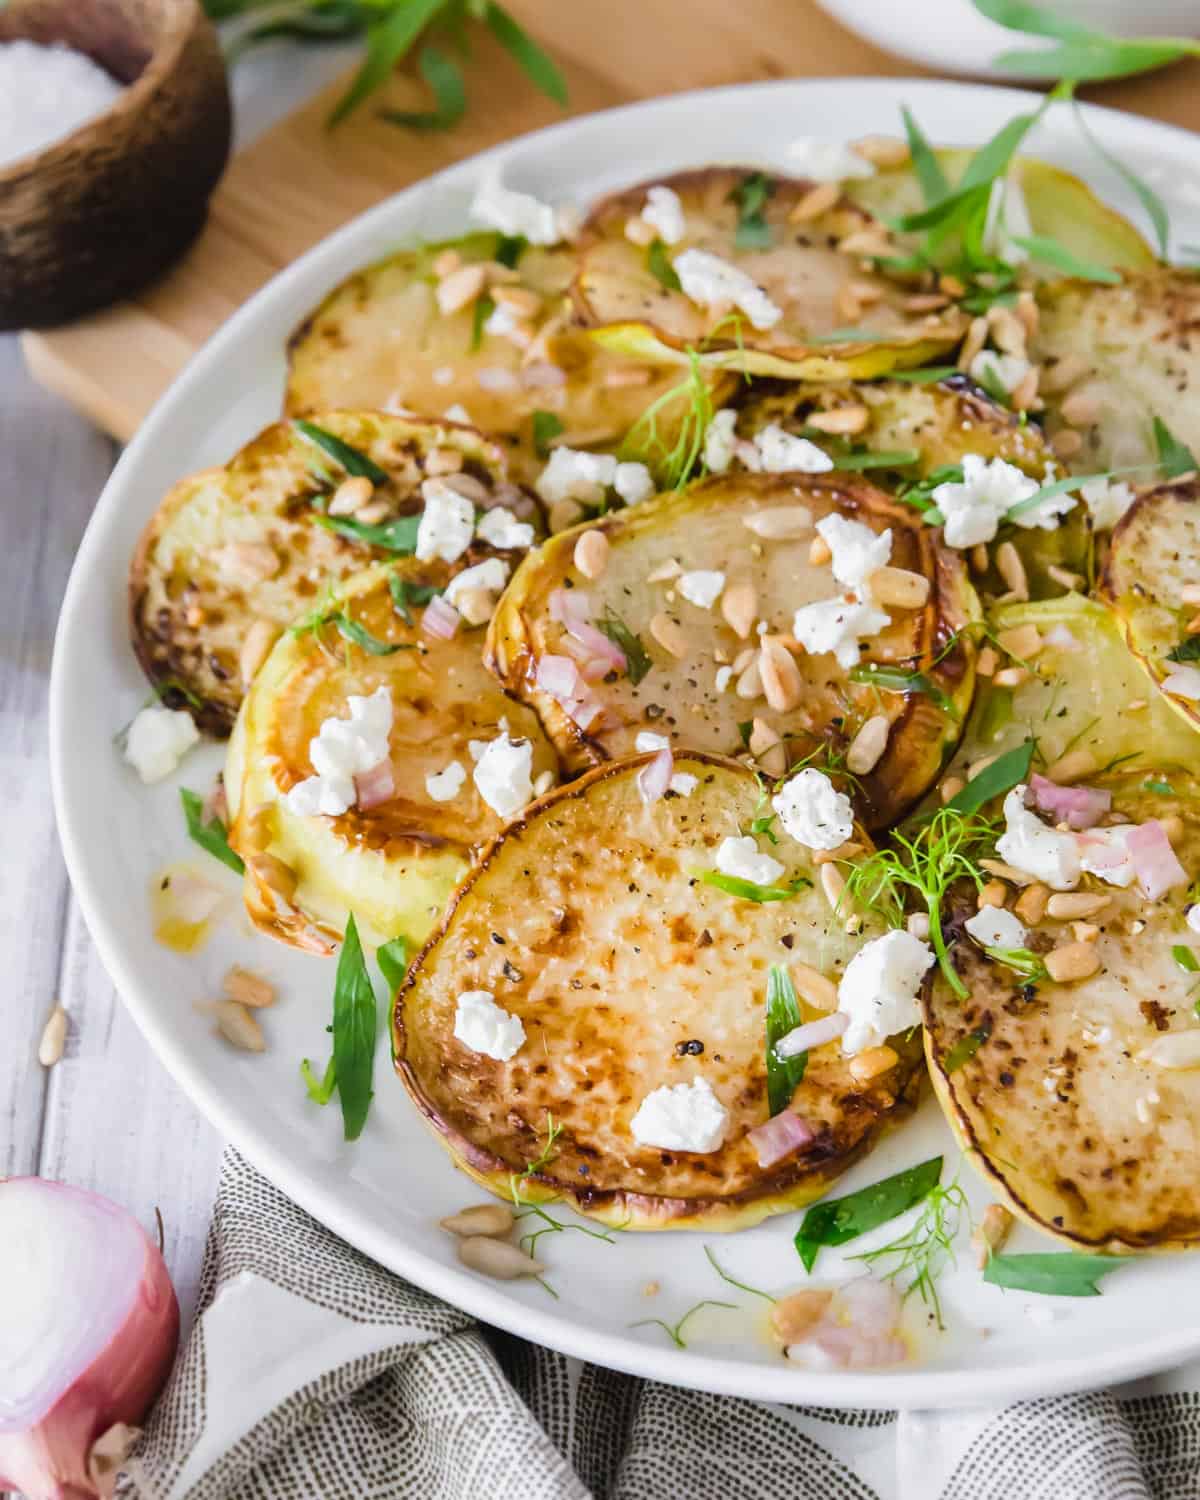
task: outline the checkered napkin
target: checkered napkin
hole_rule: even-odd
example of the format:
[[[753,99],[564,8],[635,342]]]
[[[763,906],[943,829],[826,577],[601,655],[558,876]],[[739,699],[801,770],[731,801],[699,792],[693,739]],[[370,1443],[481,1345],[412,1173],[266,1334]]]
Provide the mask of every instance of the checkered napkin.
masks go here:
[[[939,1413],[842,1412],[775,1406],[687,1391],[589,1366],[490,1329],[385,1271],[317,1224],[231,1151],[225,1160],[206,1256],[198,1322],[131,1463],[120,1493],[150,1500],[572,1500],[1103,1500],[1194,1500],[1200,1497],[1200,1365],[1119,1391],[1026,1402],[1004,1410]]]

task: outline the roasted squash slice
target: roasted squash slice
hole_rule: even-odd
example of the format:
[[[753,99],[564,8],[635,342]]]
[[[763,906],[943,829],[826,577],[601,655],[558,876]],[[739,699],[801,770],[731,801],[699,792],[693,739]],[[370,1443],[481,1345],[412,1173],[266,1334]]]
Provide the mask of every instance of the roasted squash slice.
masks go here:
[[[319,509],[348,473],[290,422],[269,427],[225,465],[183,480],[168,493],[144,531],[130,569],[130,613],[133,647],[146,673],[173,707],[190,706],[202,728],[221,737],[229,732],[243,695],[242,648],[252,627],[282,629],[319,604],[322,594],[388,552],[322,526]],[[331,412],[314,419],[319,429],[352,446],[387,474],[374,493],[394,516],[418,515],[423,506],[420,487],[434,452],[443,461],[433,472],[461,464],[461,473],[478,483],[479,504],[503,504],[537,525],[540,513],[533,499],[506,481],[503,452],[473,429],[448,423],[425,424],[379,413]]]
[[[640,731],[667,736],[674,746],[734,755],[744,749],[756,719],[783,741],[782,763],[793,763],[818,751],[843,751],[867,719],[883,714],[891,724],[885,749],[877,763],[859,778],[863,819],[872,828],[891,823],[929,787],[957,740],[972,691],[974,653],[970,640],[956,634],[974,617],[975,599],[958,555],[938,545],[935,531],[856,475],[733,474],[668,494],[552,538],[517,569],[493,619],[488,646],[492,667],[510,692],[534,706],[571,771],[633,752]],[[888,626],[860,644],[860,664],[847,669],[829,652],[809,656],[792,640],[793,616],[800,606],[845,596],[826,563],[810,561],[814,524],[833,513],[892,534],[891,565],[929,581],[928,601],[919,608],[890,607]],[[563,620],[565,615],[586,614],[584,634],[599,627],[628,648],[628,667],[589,682],[582,696],[600,711],[593,718],[555,693],[546,658],[580,657],[580,647]],[[577,547],[590,529],[608,542],[604,571],[592,580],[577,565]],[[761,680],[762,651],[780,663],[792,690],[771,702]],[[707,609],[687,599],[690,573],[721,580],[720,598]],[[862,680],[871,665],[903,676]]]
[[[861,255],[840,250],[838,244],[856,234],[884,235],[883,226],[845,199],[815,219],[796,224],[788,217],[815,184],[772,177],[770,191],[759,212],[755,248],[739,248],[739,197],[748,178],[762,177],[746,168],[714,167],[683,173],[632,187],[601,201],[588,216],[579,244],[580,269],[572,290],[578,315],[605,347],[644,360],[685,360],[688,349],[699,349],[705,365],[722,365],[743,372],[812,380],[865,378],[926,363],[952,348],[965,331],[966,319],[951,308],[933,315],[906,309],[911,288],[864,268]],[[686,251],[708,252],[748,276],[782,313],[772,327],[757,327],[753,317],[726,304],[701,305],[672,284],[674,262]],[[681,199],[685,224],[684,238],[661,250],[665,269],[656,275],[650,251],[627,238],[626,225],[641,213],[651,186],[669,186]],[[880,293],[858,320],[837,311],[852,281]]]
[[[817,885],[805,885],[790,899],[756,905],[702,882],[722,839],[748,825],[760,800],[753,773],[722,758],[686,754],[675,761],[676,772],[697,778],[693,790],[644,804],[637,782],[648,756],[602,767],[538,802],[484,853],[411,971],[395,1002],[394,1051],[397,1069],[419,1110],[464,1171],[502,1197],[563,1198],[581,1211],[623,1228],[733,1230],[810,1202],[872,1144],[886,1124],[905,1114],[919,1087],[913,1039],[893,1039],[899,1062],[870,1083],[855,1084],[836,1041],[812,1050],[790,1107],[815,1128],[812,1142],[770,1167],[761,1167],[748,1131],[766,1122],[765,995],[769,965],[797,963],[834,977],[863,939],[848,937]],[[631,1133],[631,1119],[649,1092],[701,1078],[729,1114],[723,1145],[705,1154],[643,1145]],[[506,1062],[473,1050],[455,1036],[459,995],[482,990],[524,1026],[524,1041]],[[806,849],[786,838],[772,850],[786,866],[785,883],[815,876]]]
[[[284,634],[253,681],[238,719],[227,759],[226,788],[233,818],[229,841],[246,862],[245,900],[256,926],[285,941],[322,952],[342,930],[348,910],[379,940],[402,935],[412,943],[423,941],[470,862],[473,850],[489,841],[503,821],[483,800],[472,781],[471,743],[494,740],[506,724],[511,738],[532,742],[532,776],[557,777],[557,760],[532,711],[508,700],[481,662],[482,629],[464,629],[447,641],[421,631],[419,604],[406,605],[411,624],[398,613],[392,591],[399,580],[414,598],[449,581],[446,563],[420,563],[411,558],[373,568],[348,581],[329,603],[367,633],[376,646],[371,651],[345,638],[334,624]],[[366,810],[356,805],[338,817],[300,815],[289,807],[285,793],[313,773],[308,746],[328,717],[346,717],[348,695],[370,696],[383,686],[390,690],[393,718],[389,740],[393,795]],[[459,789],[441,802],[429,793],[426,780],[456,761],[464,774]]]
[[[513,475],[528,482],[542,469],[547,435],[570,447],[614,447],[645,409],[679,384],[679,373],[672,362],[642,363],[626,355],[610,353],[566,324],[565,295],[576,268],[575,252],[565,247],[524,247],[512,273],[514,287],[535,294],[542,304],[518,339],[486,330],[474,304],[442,314],[435,297],[434,261],[450,250],[466,265],[493,261],[500,243],[496,234],[475,234],[456,241],[401,251],[357,273],[335,289],[291,337],[285,410],[299,415],[339,407],[403,409],[434,417],[457,407],[510,452]],[[686,409],[683,401],[659,408],[662,431]],[[714,387],[728,380],[714,371],[709,377]]]
[[[1200,482],[1194,476],[1142,493],[1116,527],[1100,583],[1100,595],[1111,605],[1128,645],[1160,691],[1163,699],[1193,727],[1200,729],[1200,570]],[[1194,753],[1200,755],[1199,739]]]
[[[955,967],[971,994],[959,1002],[940,975],[930,985],[925,1008],[927,1058],[938,1098],[970,1161],[1014,1212],[1074,1248],[1117,1253],[1194,1247],[1200,1239],[1200,1183],[1195,1168],[1200,1132],[1200,1025],[1195,1012],[1195,975],[1181,967],[1171,950],[1181,946],[1200,960],[1200,940],[1184,921],[1187,896],[1181,886],[1154,902],[1144,900],[1136,883],[1126,891],[1086,875],[1084,888],[1108,899],[1091,921],[1101,928],[1093,948],[1101,966],[1092,977],[1070,984],[1044,979],[1031,987],[961,934],[961,920],[973,911],[973,902],[953,922]],[[1109,782],[1115,813],[1135,822],[1171,817],[1179,820],[1174,849],[1191,880],[1200,869],[1200,789],[1186,777],[1172,777],[1168,793],[1147,792],[1139,775]],[[1048,918],[1031,930],[1030,948],[1041,955],[1071,938],[1069,924]]]

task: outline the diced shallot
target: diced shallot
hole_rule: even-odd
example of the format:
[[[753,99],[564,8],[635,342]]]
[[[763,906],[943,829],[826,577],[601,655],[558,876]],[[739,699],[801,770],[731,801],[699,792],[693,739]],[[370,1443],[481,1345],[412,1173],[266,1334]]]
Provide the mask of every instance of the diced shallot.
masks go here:
[[[517,375],[511,371],[502,367],[485,367],[477,372],[476,381],[480,388],[489,391],[509,391],[517,388],[519,383]]]
[[[212,916],[225,898],[222,890],[199,876],[177,869],[170,873],[164,888],[170,911],[182,924],[196,926],[207,921]]]
[[[578,621],[568,623],[566,628],[571,636],[595,658],[607,662],[608,669],[623,673],[627,670],[627,659],[625,653],[613,642],[599,630],[586,622]]]
[[[1190,664],[1185,664],[1176,667],[1168,676],[1163,679],[1162,686],[1166,692],[1195,701],[1200,700],[1200,668]]]
[[[591,612],[590,598],[584,590],[559,588],[552,591],[548,599],[548,610],[551,620],[568,628],[572,622],[585,622],[590,618]]]
[[[785,1060],[836,1039],[846,1031],[850,1022],[849,1014],[841,1012],[834,1012],[803,1024],[781,1037],[774,1048],[778,1058]]]
[[[591,726],[602,711],[602,703],[590,696],[567,706],[567,711],[575,724],[585,731]]]
[[[1081,786],[1061,786],[1034,772],[1030,779],[1030,785],[1038,810],[1049,814],[1057,822],[1066,822],[1070,829],[1079,831],[1094,827],[1103,815],[1111,809],[1113,795],[1109,791]]]
[[[1132,828],[1127,838],[1127,846],[1142,894],[1149,900],[1157,900],[1173,887],[1188,884],[1187,875],[1175,854],[1165,829],[1159,820],[1153,819]]]
[[[565,635],[561,642],[562,649],[577,663],[581,674],[585,682],[595,682],[603,679],[613,668],[611,662],[604,657],[600,657],[593,654],[570,635]]]
[[[644,804],[648,805],[662,798],[668,789],[674,768],[673,755],[670,748],[666,747],[656,752],[653,757],[638,773],[636,780],[639,793]]]
[[[763,1168],[771,1166],[812,1141],[816,1134],[812,1126],[789,1109],[785,1109],[771,1118],[764,1124],[750,1130],[746,1135],[755,1150],[759,1166]]]
[[[426,607],[422,616],[421,627],[425,633],[437,639],[446,640],[454,639],[462,619],[457,610],[440,595],[435,595]]]
[[[392,800],[396,791],[392,761],[384,760],[366,772],[360,773],[354,777],[357,806],[362,810],[367,810]]]
[[[561,702],[575,698],[580,693],[581,677],[579,668],[570,657],[548,654],[538,659],[536,678],[536,686]]]
[[[567,382],[567,373],[561,366],[545,361],[535,361],[523,369],[520,378],[522,386],[530,389],[559,387]]]

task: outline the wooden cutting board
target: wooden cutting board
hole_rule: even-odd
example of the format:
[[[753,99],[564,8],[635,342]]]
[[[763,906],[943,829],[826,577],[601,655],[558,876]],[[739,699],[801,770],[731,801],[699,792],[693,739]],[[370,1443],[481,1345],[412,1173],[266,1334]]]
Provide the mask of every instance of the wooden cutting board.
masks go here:
[[[300,109],[235,157],[213,198],[208,224],[189,254],[171,273],[137,299],[59,330],[25,334],[21,344],[33,375],[115,437],[126,441],[184,364],[241,303],[290,261],[357,214],[412,182],[496,143],[565,117],[657,95],[735,82],[794,76],[918,76],[920,71],[847,33],[809,0],[547,0],[510,0],[510,7],[557,57],[569,82],[571,109],[565,112],[535,92],[508,56],[480,32],[467,70],[470,107],[464,120],[450,132],[416,133],[380,121],[373,100],[332,133],[324,127],[331,105],[344,86],[341,82]],[[1106,103],[1200,130],[1200,62],[1108,87],[1094,95]],[[397,76],[386,101],[399,108],[421,107],[421,89],[411,77]]]

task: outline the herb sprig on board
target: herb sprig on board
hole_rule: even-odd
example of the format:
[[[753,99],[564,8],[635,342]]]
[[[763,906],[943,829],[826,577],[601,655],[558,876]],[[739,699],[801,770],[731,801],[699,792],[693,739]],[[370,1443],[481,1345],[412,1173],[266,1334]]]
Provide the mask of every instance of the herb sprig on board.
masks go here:
[[[821,1248],[840,1246],[897,1217],[928,1197],[939,1182],[944,1158],[937,1156],[841,1198],[821,1202],[808,1209],[795,1236],[795,1247],[806,1270],[811,1273]]]
[[[324,1106],[336,1090],[341,1106],[345,1140],[354,1141],[362,1132],[373,1096],[372,1075],[376,1042],[377,1004],[353,914],[349,915],[335,977],[332,1020],[333,1054],[320,1081],[307,1058],[301,1061],[301,1072],[310,1100]]]
[[[180,796],[189,837],[198,845],[238,874],[244,874],[244,863],[237,853],[229,846],[226,826],[216,814],[206,821],[203,810],[203,800],[196,792],[180,787]]]

